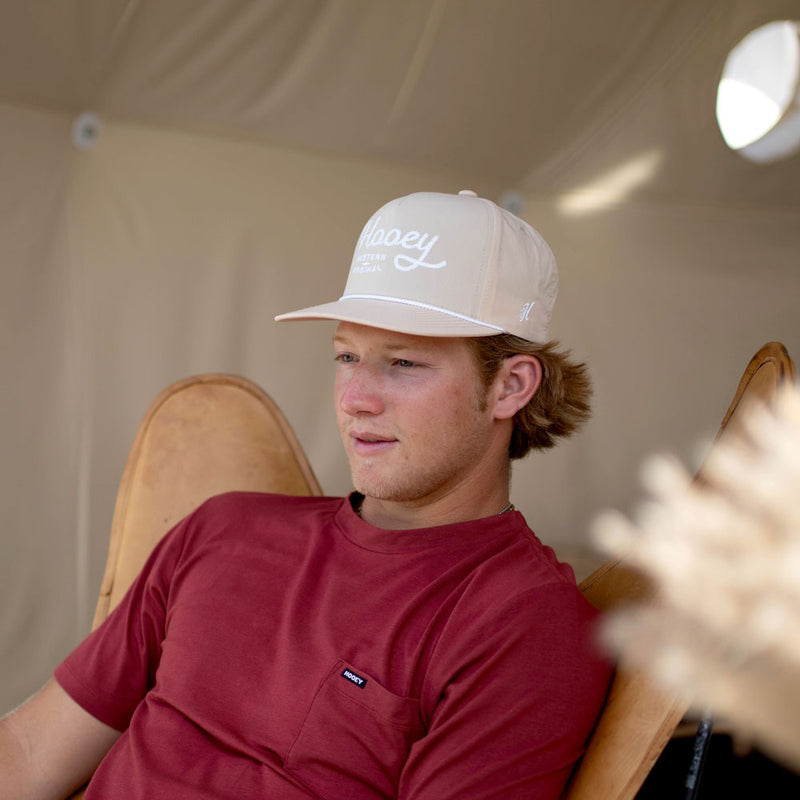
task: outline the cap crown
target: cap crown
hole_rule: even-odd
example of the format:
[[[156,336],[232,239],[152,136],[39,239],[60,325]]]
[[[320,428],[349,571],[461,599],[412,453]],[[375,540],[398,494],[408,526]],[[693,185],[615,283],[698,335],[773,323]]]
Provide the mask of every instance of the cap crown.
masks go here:
[[[546,342],[558,286],[558,272],[553,254],[544,239],[527,223],[488,200],[470,194],[417,193],[388,202],[369,219],[357,242],[343,296],[336,302],[284,315],[277,319],[320,318],[340,319],[422,335],[455,336],[482,336],[506,331],[536,342]]]

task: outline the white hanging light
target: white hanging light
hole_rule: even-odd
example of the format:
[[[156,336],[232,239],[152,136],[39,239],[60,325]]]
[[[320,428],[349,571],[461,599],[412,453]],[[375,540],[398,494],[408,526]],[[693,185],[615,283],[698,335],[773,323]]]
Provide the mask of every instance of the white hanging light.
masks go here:
[[[800,24],[793,21],[776,21],[763,26],[751,32],[734,47],[727,58],[717,92],[716,114],[721,133],[728,146],[750,160],[758,162],[768,162],[787,157],[800,150]]]

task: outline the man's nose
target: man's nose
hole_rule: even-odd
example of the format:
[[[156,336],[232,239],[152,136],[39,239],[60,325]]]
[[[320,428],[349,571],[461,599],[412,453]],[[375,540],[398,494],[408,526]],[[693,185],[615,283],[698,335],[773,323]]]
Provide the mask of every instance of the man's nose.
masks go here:
[[[339,406],[344,413],[351,416],[355,416],[359,414],[378,414],[383,410],[384,406],[380,389],[380,381],[374,370],[363,364],[359,364],[349,371],[346,376],[340,376],[338,383]]]

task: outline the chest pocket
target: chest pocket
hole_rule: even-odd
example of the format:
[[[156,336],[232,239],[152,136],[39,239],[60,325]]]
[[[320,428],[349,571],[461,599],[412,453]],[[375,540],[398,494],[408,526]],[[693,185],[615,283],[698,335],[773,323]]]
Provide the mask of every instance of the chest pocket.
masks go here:
[[[417,700],[398,696],[389,692],[363,671],[340,660],[322,681],[299,731],[287,754],[285,767],[322,799],[371,800],[396,797],[399,776],[412,744],[423,732]]]

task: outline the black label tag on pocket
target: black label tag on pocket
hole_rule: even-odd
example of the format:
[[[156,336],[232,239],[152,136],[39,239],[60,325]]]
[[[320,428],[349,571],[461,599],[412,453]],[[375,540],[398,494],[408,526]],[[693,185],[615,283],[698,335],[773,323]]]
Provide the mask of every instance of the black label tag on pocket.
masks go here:
[[[365,688],[367,681],[367,679],[360,676],[348,669],[345,669],[340,675],[360,688]]]

